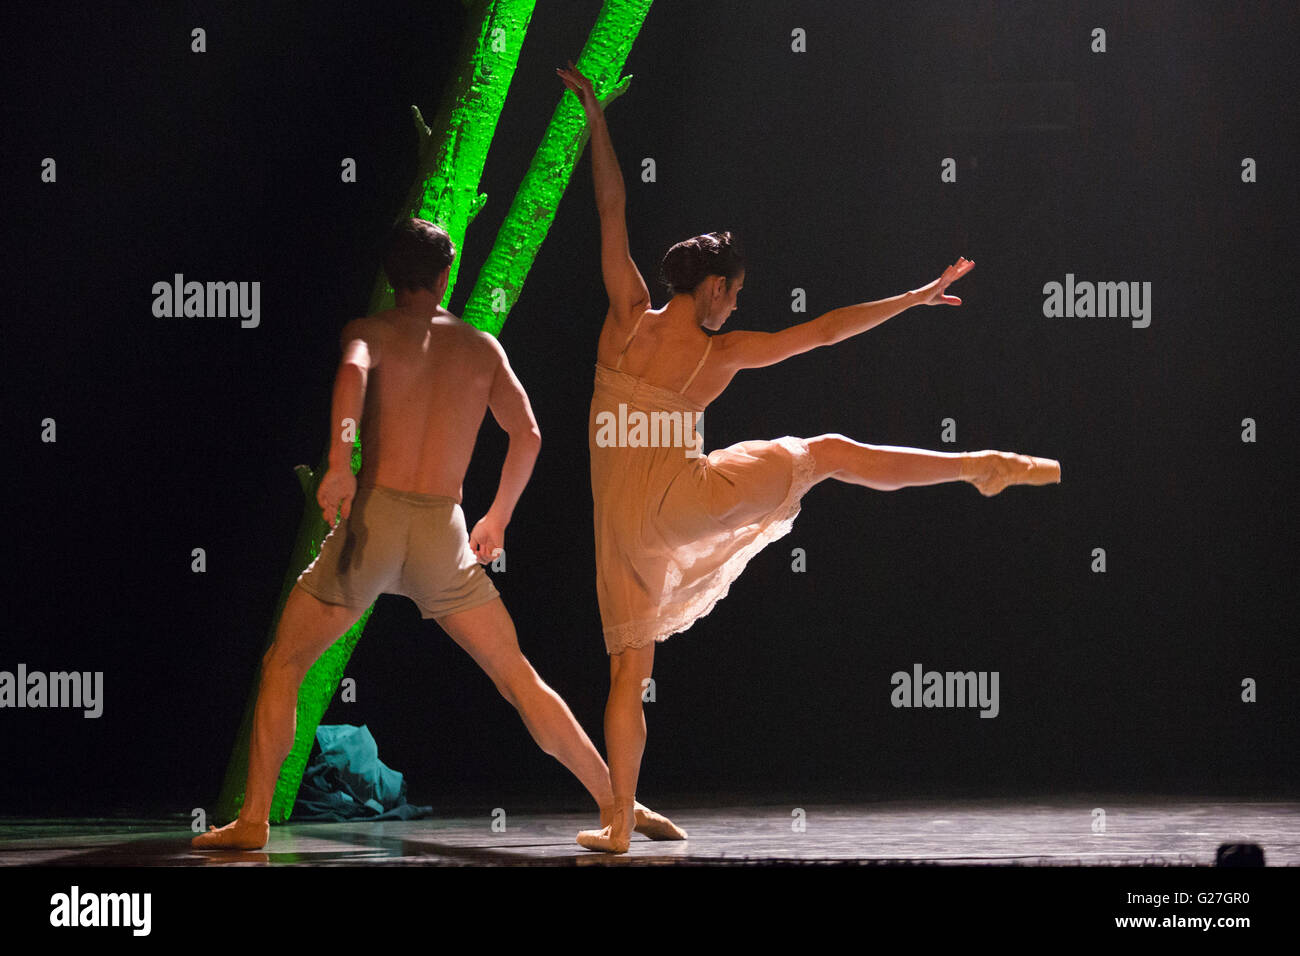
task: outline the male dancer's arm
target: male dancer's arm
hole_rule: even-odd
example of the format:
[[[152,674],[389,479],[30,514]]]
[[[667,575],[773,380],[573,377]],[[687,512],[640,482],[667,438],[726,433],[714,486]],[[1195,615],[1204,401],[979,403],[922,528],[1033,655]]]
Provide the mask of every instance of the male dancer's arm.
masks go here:
[[[961,305],[961,299],[945,294],[947,286],[973,268],[974,263],[963,258],[945,270],[941,277],[919,289],[885,299],[834,309],[814,319],[774,333],[741,331],[726,333],[716,337],[715,345],[720,361],[737,370],[769,366],[815,348],[838,343],[868,330],[915,305]]]
[[[377,357],[365,335],[365,330],[359,319],[346,324],[341,334],[343,354],[335,379],[331,404],[329,466],[318,487],[317,496],[326,523],[332,526],[340,509],[345,520],[350,514],[350,507],[356,491],[356,482],[351,470],[353,444],[363,415],[369,370],[377,365]]]
[[[488,338],[496,353],[498,362],[489,396],[489,406],[496,421],[509,437],[509,445],[502,468],[497,494],[489,510],[475,525],[470,535],[470,545],[479,563],[489,563],[504,546],[504,533],[519,499],[531,475],[540,447],[540,433],[525,391],[510,366],[504,351],[495,338]]]

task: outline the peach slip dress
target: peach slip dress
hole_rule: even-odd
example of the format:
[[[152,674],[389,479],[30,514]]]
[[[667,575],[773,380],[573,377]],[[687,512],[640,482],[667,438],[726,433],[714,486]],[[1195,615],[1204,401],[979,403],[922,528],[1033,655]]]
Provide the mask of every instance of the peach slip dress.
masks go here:
[[[814,461],[803,438],[784,437],[771,441],[746,441],[694,458],[681,446],[654,447],[634,439],[610,443],[609,415],[658,412],[691,413],[697,430],[704,407],[684,397],[713,346],[711,337],[693,373],[679,391],[654,385],[621,370],[623,358],[642,321],[638,319],[613,369],[597,362],[589,423],[598,600],[607,650],[610,654],[664,640],[708,614],[756,553],[790,531],[804,495],[813,484]],[[702,432],[698,432],[693,448],[702,451]],[[605,424],[604,439],[598,443],[602,420]]]

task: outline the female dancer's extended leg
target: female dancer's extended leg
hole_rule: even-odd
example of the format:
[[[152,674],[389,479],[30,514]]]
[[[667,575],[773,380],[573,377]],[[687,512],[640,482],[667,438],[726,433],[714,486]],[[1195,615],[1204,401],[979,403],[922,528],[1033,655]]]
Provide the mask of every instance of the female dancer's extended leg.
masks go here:
[[[969,481],[985,496],[995,495],[1011,484],[1045,485],[1060,482],[1060,464],[1055,460],[990,450],[976,452],[950,453],[895,446],[863,444],[838,434],[827,434],[806,440],[815,461],[814,476],[818,481],[831,478],[884,491],[956,481]]]
[[[986,496],[993,496],[1011,484],[1045,485],[1061,481],[1059,461],[991,450],[960,453],[946,453],[906,447],[863,444],[837,434],[827,434],[806,440],[815,462],[813,476],[818,481],[831,478],[884,491],[956,481],[969,481]],[[605,736],[610,777],[615,800],[612,823],[601,830],[581,831],[577,842],[589,849],[620,853],[628,850],[634,819],[634,798],[647,733],[642,705],[643,681],[651,676],[655,643],[611,655],[611,687],[605,715]]]

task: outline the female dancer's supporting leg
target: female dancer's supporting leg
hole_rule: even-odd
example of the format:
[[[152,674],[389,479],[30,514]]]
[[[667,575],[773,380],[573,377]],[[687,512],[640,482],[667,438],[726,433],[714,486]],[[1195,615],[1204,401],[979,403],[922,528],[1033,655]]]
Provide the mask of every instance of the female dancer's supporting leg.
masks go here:
[[[610,691],[605,712],[604,727],[614,805],[611,822],[601,830],[583,831],[577,836],[579,844],[589,849],[620,853],[627,852],[634,818],[635,794],[646,737],[646,727],[643,708],[643,682],[651,676],[655,644],[651,642],[645,646],[625,649],[622,653],[610,655]]]
[[[825,434],[806,441],[814,460],[813,483],[830,478],[883,491],[958,481],[970,481],[984,496],[994,496],[1010,484],[1044,485],[1060,482],[1060,464],[1055,460],[990,450],[960,453],[946,453],[914,448],[859,443],[840,434]],[[610,656],[611,682],[604,723],[610,777],[615,801],[612,821],[601,830],[581,831],[577,842],[589,849],[625,853],[630,845],[635,793],[647,735],[642,703],[643,683],[652,673],[654,642]]]

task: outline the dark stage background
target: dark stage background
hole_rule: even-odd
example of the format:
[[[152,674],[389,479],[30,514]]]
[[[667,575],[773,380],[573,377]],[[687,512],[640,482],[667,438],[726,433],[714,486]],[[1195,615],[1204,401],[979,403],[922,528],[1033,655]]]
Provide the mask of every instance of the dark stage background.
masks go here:
[[[709,229],[738,231],[750,256],[746,285],[728,328],[777,329],[837,307],[915,289],[964,254],[978,266],[951,289],[965,305],[914,309],[851,341],[741,376],[704,417],[708,450],[746,439],[839,432],[864,441],[952,450],[998,448],[1060,459],[1064,483],[985,499],[965,484],[884,493],[828,482],[810,492],[792,534],[760,555],[709,617],[659,647],[640,797],[655,804],[1131,791],[1268,796],[1297,791],[1294,600],[1296,103],[1293,46],[1300,20],[1295,3],[695,3],[656,0],[625,67],[636,79],[607,114],[626,180],[632,254],[650,283],[669,244]],[[9,611],[0,669],[105,671],[104,712],[4,710],[0,814],[185,813],[214,801],[303,507],[293,465],[320,461],[342,323],[365,310],[384,234],[415,173],[410,103],[433,115],[464,17],[458,4],[277,4],[33,10],[6,26],[8,283]],[[568,702],[600,748],[607,670],[595,597],[586,424],[596,337],[604,310],[589,157],[585,154],[501,340],[531,397],[544,438],[535,474],[507,534],[509,571],[495,576],[532,663]],[[534,745],[517,716],[468,658],[404,597],[382,597],[349,667],[360,699],[331,705],[325,722],[369,725],[385,762],[408,775],[412,800],[438,807],[587,807],[580,785]],[[481,185],[490,201],[468,233],[453,311],[460,309],[562,89],[552,67],[579,53],[600,3],[539,0]],[[1000,672],[1000,714],[892,708],[890,674],[913,667]],[[151,286],[178,273],[202,281],[261,281],[261,321],[153,318]],[[1150,327],[1119,318],[1044,318],[1042,286],[1076,279],[1152,283]],[[490,503],[506,442],[489,417],[464,492],[471,525]],[[339,183],[342,157],[357,158],[360,183]],[[188,52],[192,27],[207,29],[209,53]],[[58,159],[58,184],[38,182],[43,157]],[[807,315],[789,312],[793,287],[807,289]],[[1106,29],[1108,53],[1089,52],[1092,28]],[[57,420],[57,445],[38,440],[43,418]],[[1241,182],[1242,157],[1258,161],[1259,182]],[[207,549],[207,573],[189,571],[193,547]],[[641,158],[656,158],[658,182],[640,181]],[[1242,679],[1258,680],[1258,703],[1240,701]],[[958,182],[940,182],[942,158],[957,160]],[[790,52],[793,28],[807,30],[808,52]],[[1258,422],[1258,442],[1241,441],[1243,418]],[[807,572],[790,570],[794,547],[807,550]],[[956,444],[939,439],[946,417],[957,420]],[[1090,570],[1096,547],[1106,548],[1107,572]]]

